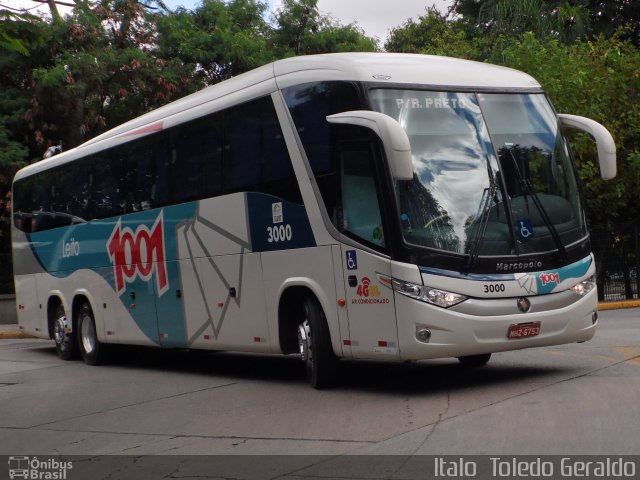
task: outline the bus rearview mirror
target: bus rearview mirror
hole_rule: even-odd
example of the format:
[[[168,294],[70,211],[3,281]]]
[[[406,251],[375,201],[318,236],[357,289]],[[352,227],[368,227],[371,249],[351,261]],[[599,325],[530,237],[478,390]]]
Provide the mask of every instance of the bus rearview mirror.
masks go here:
[[[413,177],[413,165],[410,144],[406,132],[400,124],[393,118],[380,112],[368,111],[352,111],[344,112],[326,117],[329,123],[338,124],[345,124],[361,126],[369,129],[373,131],[379,136],[383,143],[386,155],[394,178],[401,180],[411,180]]]
[[[586,132],[591,135],[596,141],[600,170],[602,179],[609,180],[616,176],[616,147],[613,138],[608,130],[601,124],[591,119],[585,117],[567,114],[558,114],[562,126],[573,128]]]

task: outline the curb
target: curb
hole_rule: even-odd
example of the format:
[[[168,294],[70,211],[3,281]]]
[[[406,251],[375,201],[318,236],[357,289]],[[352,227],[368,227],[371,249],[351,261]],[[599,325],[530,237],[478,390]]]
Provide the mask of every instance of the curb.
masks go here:
[[[626,301],[604,302],[598,304],[598,311],[632,308],[640,307],[640,300],[624,300]]]
[[[18,331],[7,331],[5,332],[0,332],[0,339],[12,339],[33,338],[37,338],[29,334]]]

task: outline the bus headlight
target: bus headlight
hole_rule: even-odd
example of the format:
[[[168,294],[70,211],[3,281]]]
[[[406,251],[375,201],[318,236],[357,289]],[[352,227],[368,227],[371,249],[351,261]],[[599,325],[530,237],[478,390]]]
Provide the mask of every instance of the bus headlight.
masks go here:
[[[596,287],[596,281],[595,276],[592,276],[571,287],[571,290],[581,296],[584,296]]]
[[[391,287],[395,292],[414,299],[445,308],[448,308],[462,302],[469,297],[463,295],[405,281],[389,277],[385,275],[378,274],[381,283]]]

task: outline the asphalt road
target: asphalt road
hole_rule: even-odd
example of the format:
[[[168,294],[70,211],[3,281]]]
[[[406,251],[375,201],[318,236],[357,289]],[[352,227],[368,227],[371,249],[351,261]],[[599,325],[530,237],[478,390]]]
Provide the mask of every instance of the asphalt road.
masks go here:
[[[98,367],[58,360],[52,342],[30,339],[0,340],[0,455],[190,455],[211,454],[400,455],[624,455],[640,455],[640,309],[601,311],[597,336],[588,343],[495,354],[487,366],[473,370],[463,369],[455,359],[404,364],[344,363],[338,387],[318,392],[307,385],[299,358],[291,357],[137,349],[118,349],[108,365]]]

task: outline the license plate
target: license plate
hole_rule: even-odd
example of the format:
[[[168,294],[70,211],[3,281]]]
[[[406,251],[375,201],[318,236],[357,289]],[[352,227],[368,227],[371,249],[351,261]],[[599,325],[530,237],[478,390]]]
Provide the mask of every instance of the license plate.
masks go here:
[[[530,323],[510,325],[508,332],[508,339],[517,339],[528,338],[537,336],[540,332],[541,322],[530,322]]]

